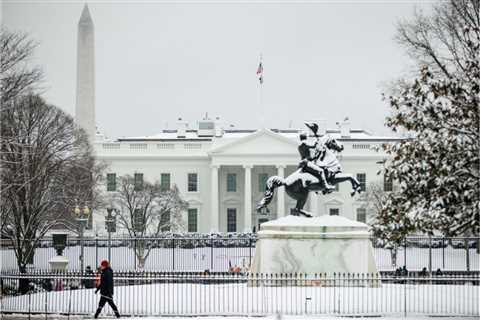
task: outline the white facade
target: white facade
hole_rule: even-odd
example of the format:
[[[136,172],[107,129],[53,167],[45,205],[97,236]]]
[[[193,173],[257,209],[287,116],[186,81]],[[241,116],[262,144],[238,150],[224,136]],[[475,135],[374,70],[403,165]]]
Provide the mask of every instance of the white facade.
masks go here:
[[[212,130],[211,133],[197,130],[165,130],[159,135],[147,137],[125,138],[114,141],[96,141],[95,146],[97,157],[107,162],[109,166],[108,173],[115,173],[117,177],[127,174],[142,173],[145,181],[160,181],[162,173],[170,174],[171,185],[176,184],[190,207],[197,209],[198,232],[226,231],[250,231],[261,222],[288,215],[297,202],[285,194],[283,187],[278,188],[267,214],[258,214],[255,210],[256,205],[263,196],[265,185],[259,181],[265,176],[279,175],[285,177],[296,170],[299,161],[298,146],[298,130]],[[377,137],[361,130],[340,130],[327,130],[327,133],[341,142],[345,148],[339,157],[345,173],[358,174],[365,174],[367,184],[373,181],[383,182],[383,177],[377,174],[386,155],[381,151],[374,151],[374,147],[385,142],[397,140],[397,138]],[[361,205],[358,196],[350,197],[351,187],[349,183],[339,184],[339,190],[327,195],[311,193],[306,209],[318,215],[335,213],[337,208],[340,215],[357,221],[357,210]],[[188,173],[196,173],[198,178],[198,191],[188,191]],[[235,175],[236,187],[234,191],[227,191],[227,177],[230,173]],[[95,219],[98,225],[96,229],[102,232],[104,217],[98,212]],[[230,230],[228,230],[228,212],[230,212]],[[189,219],[185,212],[185,223]]]

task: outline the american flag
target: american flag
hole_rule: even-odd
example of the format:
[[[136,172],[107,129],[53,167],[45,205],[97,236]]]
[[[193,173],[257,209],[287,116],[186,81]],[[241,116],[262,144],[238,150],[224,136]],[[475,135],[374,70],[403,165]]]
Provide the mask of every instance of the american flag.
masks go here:
[[[257,71],[256,73],[258,77],[259,75],[259,80],[260,84],[263,84],[263,65],[261,61],[260,62],[258,66]]]

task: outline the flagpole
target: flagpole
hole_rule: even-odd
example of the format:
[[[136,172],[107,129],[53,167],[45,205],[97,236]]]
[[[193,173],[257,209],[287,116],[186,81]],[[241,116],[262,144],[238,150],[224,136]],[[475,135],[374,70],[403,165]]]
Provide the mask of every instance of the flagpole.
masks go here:
[[[264,54],[260,53],[260,59],[259,70],[256,72],[260,71],[259,78],[259,99],[260,119],[260,123],[261,129],[265,129],[266,127],[266,123],[264,106],[263,101],[263,55]]]

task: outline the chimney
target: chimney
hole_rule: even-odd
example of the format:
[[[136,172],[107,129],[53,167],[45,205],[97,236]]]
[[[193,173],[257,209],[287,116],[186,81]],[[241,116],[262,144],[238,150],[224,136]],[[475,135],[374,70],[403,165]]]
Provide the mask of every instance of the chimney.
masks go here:
[[[215,124],[215,137],[222,137],[224,133],[224,123],[221,122],[219,117],[216,117]]]
[[[350,133],[351,125],[350,121],[348,117],[344,117],[346,118],[340,123],[340,133],[342,138],[350,138]]]
[[[178,118],[177,125],[177,138],[186,138],[186,131],[188,127],[188,123],[189,122],[182,120],[182,118]]]

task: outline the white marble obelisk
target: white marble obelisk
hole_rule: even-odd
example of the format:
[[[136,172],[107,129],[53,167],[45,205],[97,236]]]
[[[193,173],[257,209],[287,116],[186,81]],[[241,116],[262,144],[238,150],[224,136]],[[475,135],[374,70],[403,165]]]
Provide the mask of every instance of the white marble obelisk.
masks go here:
[[[78,24],[77,47],[77,77],[76,100],[75,119],[76,123],[86,131],[91,143],[95,140],[96,129],[95,120],[95,72],[94,39],[94,25],[87,4],[85,4]]]

